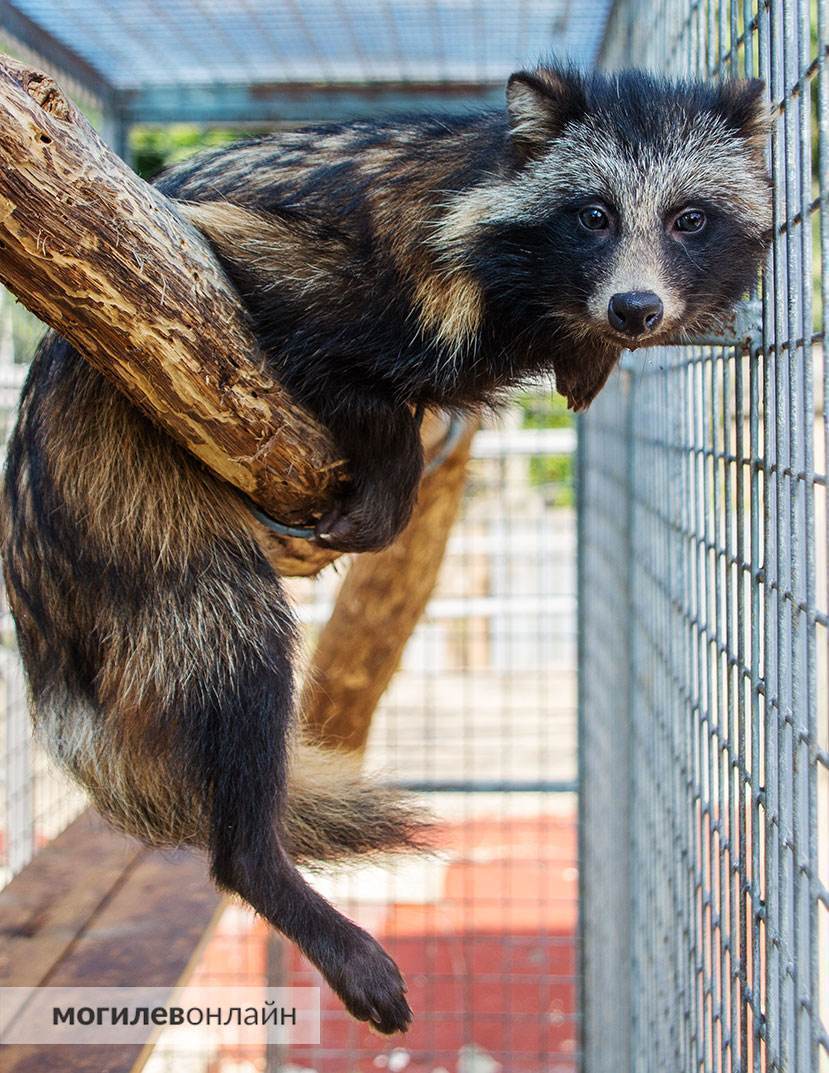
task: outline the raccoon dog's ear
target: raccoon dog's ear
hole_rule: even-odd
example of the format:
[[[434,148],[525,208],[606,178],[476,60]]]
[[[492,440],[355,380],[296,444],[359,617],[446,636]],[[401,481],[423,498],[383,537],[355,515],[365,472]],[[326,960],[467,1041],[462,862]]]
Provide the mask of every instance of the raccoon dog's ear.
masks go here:
[[[585,108],[585,96],[581,79],[575,74],[566,74],[550,68],[541,68],[533,72],[517,72],[509,78],[506,91],[507,105],[512,140],[519,158],[525,160],[540,154],[545,148],[562,130],[567,123],[583,115]]]
[[[724,81],[719,87],[718,99],[716,111],[723,117],[728,126],[747,141],[752,149],[760,155],[764,154],[771,125],[771,114],[764,81],[757,79]]]

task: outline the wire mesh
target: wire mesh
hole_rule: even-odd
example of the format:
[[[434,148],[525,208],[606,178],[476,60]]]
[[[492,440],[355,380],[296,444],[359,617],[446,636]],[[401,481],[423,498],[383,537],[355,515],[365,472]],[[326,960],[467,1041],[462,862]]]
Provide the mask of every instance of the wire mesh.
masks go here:
[[[385,1044],[349,1018],[336,998],[324,987],[321,1045],[287,1050],[241,1047],[216,1051],[197,1033],[189,1052],[167,1050],[162,1037],[146,1068],[157,1073],[207,1070],[360,1073],[379,1069],[463,1073],[575,1073],[578,1057],[576,962],[577,871],[576,842],[575,520],[572,473],[575,432],[545,395],[527,397],[497,425],[478,434],[461,521],[452,536],[439,584],[373,725],[366,763],[425,794],[439,822],[436,856],[424,861],[399,861],[393,867],[357,869],[322,882],[324,893],[381,939],[406,972],[417,1023],[405,1040]],[[4,614],[0,659],[0,887],[83,808],[83,796],[47,764],[30,733],[24,685],[8,613]],[[250,913],[234,905],[227,910],[192,979],[199,983],[323,985],[318,973]],[[0,306],[0,402],[6,431],[39,326],[5,295]],[[319,580],[290,582],[309,650],[331,609],[342,574],[329,570]],[[136,952],[135,983],[141,980],[141,952]]]
[[[83,795],[56,773],[32,739],[25,683],[17,652],[13,626],[3,591],[0,595],[0,888],[29,862],[38,848],[54,837],[76,816],[83,806]],[[29,360],[43,329],[40,323],[12,299],[8,293],[0,288],[0,443],[5,443]]]
[[[829,1067],[829,897],[829,791],[827,689],[825,318],[829,269],[827,5],[799,0],[665,0],[647,7],[622,0],[614,7],[603,49],[603,62],[712,77],[744,74],[765,78],[775,110],[770,158],[774,187],[774,243],[753,331],[731,345],[658,349],[630,361],[584,422],[581,461],[581,728],[585,1070],[764,1071],[825,1072]]]

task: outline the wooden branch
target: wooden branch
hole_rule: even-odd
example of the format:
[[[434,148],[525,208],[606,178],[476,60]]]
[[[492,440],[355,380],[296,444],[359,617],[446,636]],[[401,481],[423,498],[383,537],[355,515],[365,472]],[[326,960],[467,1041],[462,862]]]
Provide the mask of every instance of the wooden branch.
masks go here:
[[[332,615],[320,635],[304,685],[300,706],[304,727],[312,741],[361,753],[365,746],[375,708],[400,663],[404,648],[426,605],[437,579],[449,535],[461,501],[474,426],[468,426],[448,458],[423,480],[413,518],[395,543],[380,553],[361,555],[354,560],[342,585]]]
[[[0,279],[28,308],[77,347],[87,360],[128,396],[133,403],[221,477],[246,492],[270,514],[298,522],[329,503],[343,470],[328,436],[265,371],[239,300],[204,238],[177,213],[174,203],[137,177],[103,142],[50,77],[4,56],[0,62]]]

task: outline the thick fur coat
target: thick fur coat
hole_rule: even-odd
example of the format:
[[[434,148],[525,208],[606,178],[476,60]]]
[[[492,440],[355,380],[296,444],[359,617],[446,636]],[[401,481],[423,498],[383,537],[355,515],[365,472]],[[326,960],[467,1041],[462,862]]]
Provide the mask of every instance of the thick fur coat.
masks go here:
[[[769,186],[763,155],[767,124],[759,83],[672,84],[634,73],[593,79],[544,67],[511,78],[505,112],[318,128],[282,133],[202,155],[164,175],[158,185],[210,240],[238,288],[275,375],[330,429],[349,465],[351,486],[336,510],[316,523],[319,542],[347,550],[377,549],[395,538],[411,511],[423,467],[417,416],[426,406],[465,409],[492,404],[507,388],[549,371],[575,410],[586,407],[604,384],[624,346],[653,344],[717,326],[756,278],[770,227]],[[294,623],[259,528],[236,495],[138,413],[63,340],[49,334],[33,363],[7,459],[3,541],[5,575],[30,686],[35,727],[55,758],[84,785],[105,817],[151,843],[206,847],[217,883],[239,894],[306,953],[355,1015],[387,1033],[407,1027],[410,1016],[399,971],[375,941],[320,898],[295,865],[404,846],[417,838],[418,820],[405,800],[301,744],[294,733]]]

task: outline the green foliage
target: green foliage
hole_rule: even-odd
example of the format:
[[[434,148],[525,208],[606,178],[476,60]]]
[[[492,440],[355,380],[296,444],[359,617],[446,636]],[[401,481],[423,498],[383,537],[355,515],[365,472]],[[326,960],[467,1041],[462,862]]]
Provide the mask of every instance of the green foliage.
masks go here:
[[[150,179],[166,167],[186,158],[203,149],[222,146],[244,138],[257,136],[265,132],[227,128],[204,128],[191,124],[177,124],[163,127],[138,126],[131,129],[130,134],[131,163],[136,172],[144,179]]]
[[[560,455],[541,455],[530,458],[529,463],[530,480],[533,485],[547,490],[550,506],[572,507],[575,501],[573,459],[570,454]],[[529,394],[519,397],[518,404],[522,411],[522,427],[531,429],[570,428],[574,422],[573,415],[567,410],[565,398],[552,392],[545,394]]]
[[[32,359],[45,330],[44,324],[19,303],[15,302],[13,310],[12,321],[13,350],[16,363],[27,363]]]
[[[523,428],[545,429],[550,428],[568,428],[573,426],[573,416],[566,406],[566,401],[563,396],[551,392],[543,394],[526,394],[519,397],[517,401],[523,412],[522,423]]]

